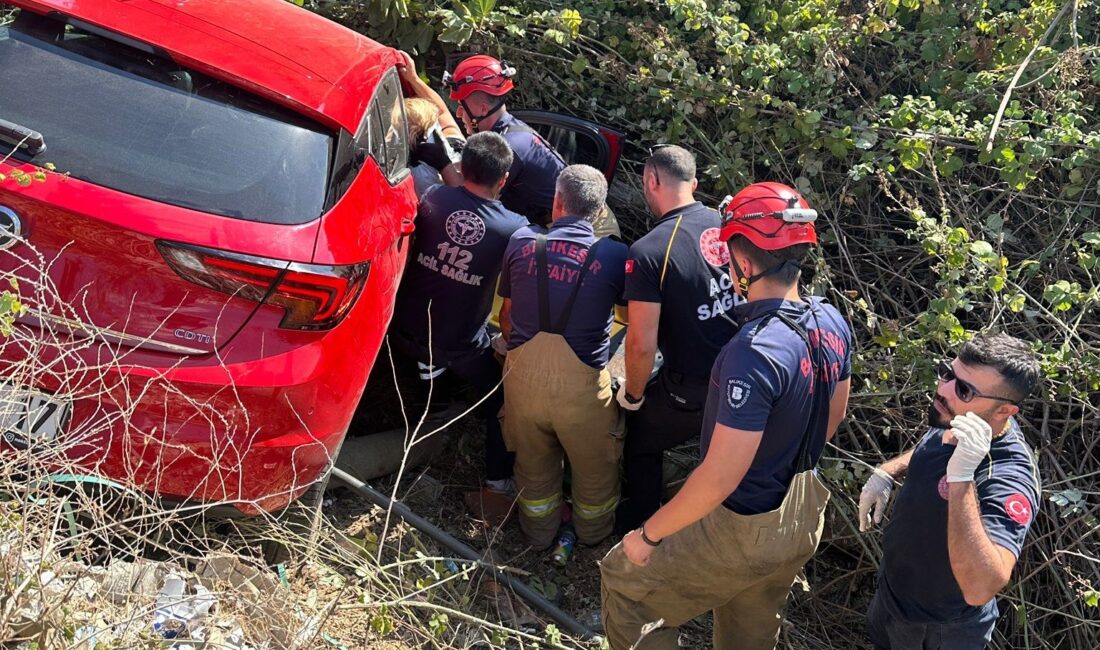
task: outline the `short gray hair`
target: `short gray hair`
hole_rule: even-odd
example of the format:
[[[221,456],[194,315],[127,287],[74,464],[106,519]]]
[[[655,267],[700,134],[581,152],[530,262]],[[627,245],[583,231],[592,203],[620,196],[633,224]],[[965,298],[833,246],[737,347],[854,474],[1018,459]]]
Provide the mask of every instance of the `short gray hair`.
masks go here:
[[[556,184],[556,193],[560,197],[566,215],[580,217],[590,221],[598,217],[605,205],[608,187],[604,174],[591,166],[576,163],[565,168],[558,177]]]

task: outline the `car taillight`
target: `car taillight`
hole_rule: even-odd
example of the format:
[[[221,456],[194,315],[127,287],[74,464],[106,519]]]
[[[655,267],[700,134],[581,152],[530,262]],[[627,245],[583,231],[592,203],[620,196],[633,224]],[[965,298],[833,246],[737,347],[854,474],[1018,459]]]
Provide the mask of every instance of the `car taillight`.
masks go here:
[[[279,327],[303,330],[323,330],[333,328],[348,312],[364,286],[369,272],[369,263],[333,266],[296,263],[162,241],[158,241],[157,246],[162,255],[175,272],[190,282],[241,298],[282,306],[287,311]]]

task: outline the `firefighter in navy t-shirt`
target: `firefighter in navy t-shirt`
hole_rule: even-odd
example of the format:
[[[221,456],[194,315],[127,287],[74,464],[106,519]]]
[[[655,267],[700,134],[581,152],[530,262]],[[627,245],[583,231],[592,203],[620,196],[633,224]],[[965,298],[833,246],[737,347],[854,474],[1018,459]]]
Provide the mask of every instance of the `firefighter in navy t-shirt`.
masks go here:
[[[502,369],[494,356],[486,326],[505,250],[511,234],[528,223],[523,217],[506,209],[497,199],[506,179],[512,155],[507,143],[495,133],[472,135],[462,153],[463,187],[434,186],[424,195],[418,209],[417,228],[408,266],[397,297],[391,332],[396,346],[417,361],[422,379],[431,380],[448,371],[470,384],[476,393],[475,401],[490,395],[480,406],[486,429],[486,470],[489,487],[505,492],[511,491],[512,459],[505,448],[497,415],[504,401],[499,386]]]
[[[558,533],[563,495],[563,458],[567,458],[571,468],[573,522],[579,542],[595,545],[612,532],[614,511],[618,501],[622,428],[607,369],[613,308],[621,301],[627,245],[613,239],[597,239],[592,225],[604,209],[608,184],[602,173],[587,165],[572,165],[559,176],[550,230],[533,226],[516,231],[508,246],[499,292],[504,299],[499,322],[508,342],[504,384],[505,400],[504,434],[516,454],[515,477],[519,495],[520,524],[529,543],[538,550],[550,546]]]
[[[544,226],[549,223],[557,178],[566,165],[557,151],[531,127],[508,113],[506,106],[507,96],[514,88],[512,79],[516,73],[515,68],[490,56],[474,55],[458,63],[453,74],[444,75],[444,83],[450,91],[450,98],[459,104],[457,115],[468,133],[491,131],[501,134],[512,148],[514,155],[507,182],[501,195],[501,202],[509,209],[525,216],[533,223]]]
[[[623,500],[615,517],[619,533],[635,528],[659,507],[663,488],[662,471],[663,452],[699,434],[709,374],[717,354],[737,329],[729,313],[740,299],[734,294],[728,269],[729,251],[719,235],[721,220],[718,213],[694,200],[696,164],[693,155],[680,146],[665,146],[655,149],[644,167],[643,184],[646,201],[657,220],[650,232],[631,246],[626,272],[625,298],[628,302],[628,327],[625,344],[626,373],[617,394],[618,404],[628,411],[627,434],[623,460],[624,472]],[[650,381],[658,348],[663,356],[663,366]]]
[[[815,551],[822,532],[828,491],[812,469],[845,414],[850,382],[851,330],[837,310],[818,298],[802,299],[798,283],[800,261],[817,240],[813,224],[816,214],[793,189],[776,183],[755,183],[732,198],[720,241],[728,242],[738,290],[748,301],[734,309],[740,328],[718,356],[710,376],[701,441],[702,462],[674,498],[612,549],[601,563],[603,621],[612,650],[678,649],[678,626],[713,610],[713,647],[717,650],[773,648],[778,638],[780,610],[800,569]],[[659,628],[642,631],[659,621]]]
[[[955,360],[939,364],[939,384],[928,413],[930,428],[914,449],[876,468],[861,493],[859,513],[861,531],[881,521],[895,481],[904,479],[884,535],[878,588],[868,614],[868,632],[876,648],[898,650],[975,650],[986,647],[998,615],[995,595],[1007,584],[1039,504],[1040,486],[1033,454],[1013,416],[1038,383],[1041,369],[1028,343],[1000,334],[976,337],[962,346]]]

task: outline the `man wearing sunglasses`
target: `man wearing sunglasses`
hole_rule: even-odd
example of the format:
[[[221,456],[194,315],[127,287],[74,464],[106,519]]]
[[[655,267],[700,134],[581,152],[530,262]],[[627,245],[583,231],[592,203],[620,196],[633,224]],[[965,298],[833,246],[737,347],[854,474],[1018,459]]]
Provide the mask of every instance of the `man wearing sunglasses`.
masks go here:
[[[983,648],[991,638],[998,611],[995,596],[1008,582],[1039,503],[1040,488],[1034,458],[1014,417],[1039,380],[1039,361],[1025,342],[1004,334],[977,336],[962,346],[956,359],[938,366],[939,383],[928,412],[930,428],[915,448],[876,468],[861,493],[859,508],[860,530],[865,531],[882,520],[895,481],[904,480],[884,534],[878,589],[868,612],[868,632],[876,648],[899,650],[934,648],[965,650]]]

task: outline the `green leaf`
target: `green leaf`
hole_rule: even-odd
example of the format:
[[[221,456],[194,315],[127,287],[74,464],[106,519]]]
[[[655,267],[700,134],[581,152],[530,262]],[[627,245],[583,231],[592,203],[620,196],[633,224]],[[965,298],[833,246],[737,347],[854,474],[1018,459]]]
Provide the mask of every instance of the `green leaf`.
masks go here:
[[[988,242],[980,239],[979,241],[975,241],[970,244],[970,251],[975,255],[982,258],[987,258],[994,255],[994,251],[992,245]]]
[[[1060,280],[1046,287],[1043,293],[1044,300],[1051,304],[1054,311],[1066,311],[1070,309],[1080,300],[1081,288],[1079,284],[1075,282],[1071,283],[1065,280]]]
[[[921,167],[923,160],[919,152],[914,149],[905,149],[899,153],[899,159],[903,167],[910,170],[915,170]]]
[[[870,130],[862,130],[857,135],[854,141],[855,147],[862,150],[868,150],[874,147],[878,140],[878,136],[877,132]]]
[[[1087,232],[1082,237],[1082,241],[1090,245],[1095,246],[1100,246],[1100,232]]]
[[[1008,299],[1006,304],[1010,311],[1017,313],[1022,312],[1026,305],[1026,295],[1022,293],[1017,293]]]
[[[589,62],[587,58],[583,56],[578,56],[573,62],[572,66],[572,70],[575,75],[581,75],[584,71],[589,65]]]
[[[571,38],[575,39],[579,34],[583,21],[580,13],[574,9],[565,9],[561,11],[560,17],[562,23],[566,28]]]
[[[448,27],[438,36],[438,41],[459,45],[463,44],[469,40],[473,33],[473,27],[463,21],[459,23]]]
[[[803,117],[803,121],[807,124],[813,125],[819,123],[822,119],[822,114],[817,111],[808,111]]]
[[[1083,594],[1083,599],[1085,603],[1088,607],[1097,607],[1100,603],[1100,591],[1093,590],[1089,590]]]

